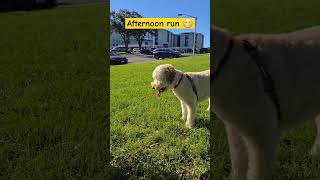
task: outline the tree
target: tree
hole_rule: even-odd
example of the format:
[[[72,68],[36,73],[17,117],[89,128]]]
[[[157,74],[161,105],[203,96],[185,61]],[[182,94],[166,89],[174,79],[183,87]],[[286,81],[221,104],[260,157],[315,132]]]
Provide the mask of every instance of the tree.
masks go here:
[[[138,13],[134,11],[130,11],[126,9],[121,9],[117,12],[113,11],[110,13],[110,26],[113,32],[116,32],[120,34],[125,44],[125,50],[128,51],[128,45],[130,41],[130,37],[133,35],[133,31],[129,29],[125,29],[125,18],[133,18],[142,17]]]
[[[157,30],[145,29],[136,29],[132,31],[134,32],[133,33],[132,36],[137,40],[139,47],[140,50],[142,47],[143,39],[144,41],[145,37],[147,34],[148,33],[154,36],[155,34],[156,36]]]

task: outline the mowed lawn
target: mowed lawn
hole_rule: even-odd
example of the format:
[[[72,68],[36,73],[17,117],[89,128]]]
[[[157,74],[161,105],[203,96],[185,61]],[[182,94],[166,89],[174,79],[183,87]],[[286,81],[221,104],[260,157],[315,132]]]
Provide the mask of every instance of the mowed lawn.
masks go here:
[[[271,0],[245,0],[241,1],[227,0],[215,0],[212,4],[212,19],[215,25],[230,29],[239,33],[257,32],[266,33],[275,33],[291,31],[302,28],[316,25],[320,25],[320,16],[319,11],[320,5],[320,1],[316,0],[303,1],[297,0],[285,0],[281,1]],[[320,157],[313,157],[308,154],[313,144],[316,133],[314,122],[310,122],[299,128],[285,132],[281,137],[277,152],[276,160],[274,164],[274,179],[295,179],[299,180],[306,179],[320,179]],[[211,132],[211,150],[210,154],[211,158],[211,177],[214,179],[221,179],[229,174],[231,167],[225,130],[222,121],[213,121]]]
[[[180,102],[171,91],[162,94],[159,100],[156,96],[156,91],[151,89],[152,73],[153,69],[158,65],[163,64],[170,64],[183,71],[200,71],[209,69],[210,65],[210,55],[204,55],[195,57],[181,58],[136,64],[116,66],[112,66],[110,71],[111,137],[111,153],[113,158],[111,163],[116,172],[113,173],[114,177],[120,173],[126,174],[132,178],[144,177],[149,179],[162,178],[188,178],[197,179],[201,177],[208,177],[209,165],[209,139],[210,113],[206,111],[208,105],[208,101],[201,103],[197,111],[196,128],[192,129],[185,128],[185,123],[181,118]]]
[[[72,7],[59,7],[54,9],[23,12],[0,13],[0,162],[0,179],[102,179],[107,177],[107,157],[108,153],[107,137],[104,133],[103,125],[107,111],[108,80],[106,54],[107,21],[105,4],[97,4]]]

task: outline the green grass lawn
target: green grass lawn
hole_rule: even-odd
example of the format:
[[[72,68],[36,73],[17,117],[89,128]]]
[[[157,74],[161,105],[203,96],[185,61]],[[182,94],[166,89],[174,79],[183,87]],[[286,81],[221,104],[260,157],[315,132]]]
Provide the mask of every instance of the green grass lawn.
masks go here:
[[[201,103],[197,111],[196,128],[192,129],[185,128],[185,123],[181,118],[180,102],[170,91],[163,94],[160,99],[156,98],[156,92],[151,88],[152,72],[157,65],[169,63],[173,65],[178,69],[185,71],[199,71],[209,69],[209,55],[202,56],[155,61],[146,63],[117,66],[111,66],[110,75],[111,132],[111,143],[112,165],[117,171],[114,176],[118,175],[122,170],[122,174],[126,174],[132,177],[144,177],[150,179],[161,178],[177,178],[182,177],[195,179],[208,176],[209,166],[209,129],[210,123],[209,114],[206,110],[208,105],[208,101]]]
[[[245,0],[241,1],[227,0],[215,0],[212,4],[212,21],[215,25],[227,28],[239,33],[255,32],[268,33],[274,33],[291,31],[302,28],[320,24],[319,11],[320,5],[320,1],[316,0],[303,1],[297,0],[285,0],[281,1],[271,0]],[[309,151],[312,147],[316,132],[314,124],[315,123],[311,122],[300,128],[285,132],[282,136],[281,141],[278,147],[277,158],[274,164],[274,178],[278,180],[287,179],[320,179],[320,157],[312,157],[308,155]],[[210,166],[211,170],[210,176],[214,179],[221,179],[229,174],[231,167],[226,136],[223,124],[220,120],[213,122],[212,128],[210,132],[211,136],[211,150],[210,154],[211,160]]]
[[[23,12],[0,13],[0,133],[0,179],[95,179],[104,178],[108,175],[107,168],[108,142],[102,126],[107,109],[107,92],[108,72],[105,52],[106,48],[107,24],[105,3],[74,7],[62,7],[46,10]]]

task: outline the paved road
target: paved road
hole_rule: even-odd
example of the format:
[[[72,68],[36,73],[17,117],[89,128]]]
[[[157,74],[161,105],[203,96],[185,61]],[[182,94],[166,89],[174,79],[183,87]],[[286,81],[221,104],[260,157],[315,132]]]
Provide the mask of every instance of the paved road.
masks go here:
[[[125,56],[128,60],[129,64],[134,63],[138,63],[147,62],[156,61],[156,59],[152,56],[154,55],[150,55],[134,54],[126,54],[121,56]],[[193,55],[191,54],[183,54],[182,57],[187,57]]]
[[[149,62],[157,60],[154,58],[153,57],[152,55],[142,55],[126,54],[127,55],[123,55],[128,59],[130,65],[130,63],[134,63]]]

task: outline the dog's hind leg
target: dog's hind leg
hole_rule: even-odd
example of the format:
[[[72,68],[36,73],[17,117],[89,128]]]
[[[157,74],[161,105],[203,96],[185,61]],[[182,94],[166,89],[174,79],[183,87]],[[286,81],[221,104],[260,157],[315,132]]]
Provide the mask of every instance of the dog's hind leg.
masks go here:
[[[317,155],[320,154],[320,115],[318,115],[315,120],[316,125],[317,129],[317,133],[314,144],[312,148],[310,153],[313,155]]]
[[[229,149],[231,158],[232,168],[231,175],[230,175],[232,180],[244,180],[246,177],[248,166],[248,154],[245,142],[244,141],[238,131],[230,125],[226,125],[226,128],[228,137]]]
[[[181,105],[182,117],[183,120],[187,120],[187,116],[188,112],[187,105],[182,101],[180,101]]]
[[[210,111],[210,99],[209,97],[209,101],[208,108],[205,110]]]
[[[188,110],[187,114],[187,118],[186,125],[188,128],[192,128],[194,126],[195,122],[195,118],[196,112],[197,103],[195,100],[193,103],[187,104],[187,110]]]

